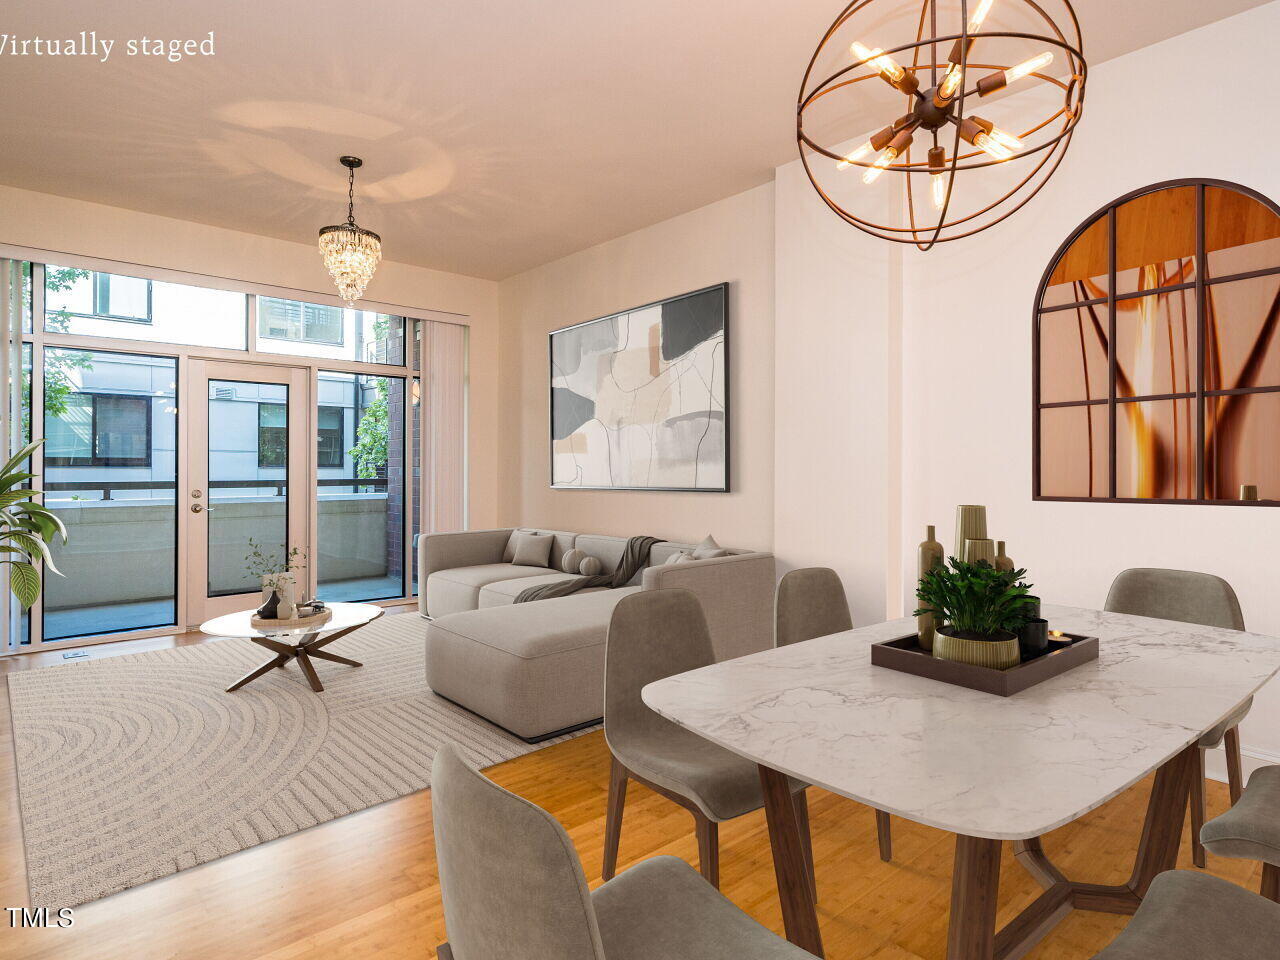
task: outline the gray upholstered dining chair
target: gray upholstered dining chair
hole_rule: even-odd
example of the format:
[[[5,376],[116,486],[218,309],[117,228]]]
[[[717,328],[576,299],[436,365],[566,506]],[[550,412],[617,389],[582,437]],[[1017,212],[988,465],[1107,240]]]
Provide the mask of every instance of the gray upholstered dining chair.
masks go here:
[[[1272,960],[1280,940],[1280,906],[1225,880],[1188,870],[1170,870],[1156,876],[1137,911],[1112,944],[1097,954],[1093,960]]]
[[[655,956],[677,960],[812,960],[812,955],[787,942],[740,911],[678,858],[664,856],[646,860],[590,893],[572,842],[560,824],[541,808],[499,787],[464,760],[454,744],[446,743],[437,751],[432,770],[432,802],[436,848],[448,941],[437,950],[442,960],[647,960]]]
[[[637,592],[622,599],[614,609],[606,641],[604,725],[612,763],[605,832],[603,876],[606,881],[615,875],[628,780],[635,780],[690,811],[694,819],[702,874],[711,885],[719,887],[718,825],[763,807],[764,799],[758,766],[660,716],[641,701],[641,689],[649,683],[716,662],[704,614],[695,594],[681,588]],[[791,782],[812,886],[815,891],[805,783]]]
[[[1261,861],[1263,866],[1260,895],[1280,904],[1280,765],[1271,765],[1255,770],[1240,798],[1229,810],[1205,824],[1201,831],[1201,840],[1206,848],[1216,855]]]
[[[777,588],[775,603],[775,646],[785,646],[852,629],[852,618],[841,580],[833,569],[821,567],[810,567],[790,571],[781,578]],[[891,821],[888,813],[876,809],[875,814],[880,858],[887,863],[892,859]]]
[[[1159,568],[1133,568],[1121,572],[1113,581],[1104,606],[1107,611],[1237,630],[1245,630],[1243,615],[1235,592],[1227,581],[1211,574]],[[1199,836],[1206,814],[1204,783],[1205,750],[1225,744],[1231,804],[1239,799],[1243,785],[1238,726],[1253,705],[1250,697],[1199,740],[1199,773],[1192,784],[1191,819],[1194,864],[1200,868],[1206,865],[1206,853]]]

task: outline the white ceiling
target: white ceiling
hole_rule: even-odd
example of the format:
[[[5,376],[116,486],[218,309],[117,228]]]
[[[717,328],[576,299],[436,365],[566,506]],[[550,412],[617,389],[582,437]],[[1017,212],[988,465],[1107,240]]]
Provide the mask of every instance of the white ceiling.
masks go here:
[[[308,243],[319,226],[344,219],[346,182],[336,156],[353,152],[367,161],[357,180],[357,220],[382,234],[387,258],[486,278],[501,278],[768,181],[775,166],[795,156],[793,119],[798,85],[813,48],[841,7],[841,0],[445,0],[345,0],[219,0],[215,3],[133,0],[126,3],[17,1],[8,5],[0,30],[21,37],[71,37],[86,29],[118,42],[110,59],[0,56],[0,183]],[[1090,65],[1255,6],[1265,0],[1076,0]],[[129,37],[202,38],[213,29],[217,56],[176,63],[122,55]],[[916,0],[876,0],[888,6]]]

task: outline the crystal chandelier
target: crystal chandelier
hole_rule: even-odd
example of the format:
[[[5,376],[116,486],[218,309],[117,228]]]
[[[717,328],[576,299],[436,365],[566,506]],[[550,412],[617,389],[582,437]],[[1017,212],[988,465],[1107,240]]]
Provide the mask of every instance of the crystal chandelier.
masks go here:
[[[351,307],[361,298],[381,259],[381,241],[379,235],[357,225],[354,218],[354,171],[363,164],[361,158],[344,156],[338,161],[349,169],[348,216],[346,222],[321,228],[319,232],[319,250],[342,299]]]

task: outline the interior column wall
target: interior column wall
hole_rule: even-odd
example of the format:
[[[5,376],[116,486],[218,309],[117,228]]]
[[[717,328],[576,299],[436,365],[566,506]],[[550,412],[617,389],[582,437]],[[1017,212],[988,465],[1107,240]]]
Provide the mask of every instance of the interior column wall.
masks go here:
[[[904,344],[911,380],[904,392],[904,517],[907,542],[920,540],[926,523],[936,523],[948,549],[956,503],[987,503],[992,537],[1008,540],[1010,554],[1047,601],[1101,607],[1113,576],[1129,566],[1171,567],[1210,572],[1226,578],[1239,594],[1249,629],[1280,636],[1280,610],[1275,601],[1275,559],[1280,510],[1180,505],[1035,502],[1031,499],[1031,382],[1032,314],[1038,282],[1062,240],[1095,210],[1136,187],[1173,178],[1204,177],[1234,181],[1280,199],[1280,173],[1256,123],[1253,103],[1230,90],[1263,90],[1273,84],[1271,40],[1280,32],[1280,4],[1270,4],[1091,68],[1084,117],[1061,169],[1025,209],[991,230],[921,255],[909,250],[904,267]],[[1244,750],[1280,762],[1280,683],[1262,693],[1242,730]],[[1205,63],[1231,64],[1230,86],[1193,67]],[[904,583],[915,576],[904,556]],[[1169,109],[1192,123],[1170,120]]]

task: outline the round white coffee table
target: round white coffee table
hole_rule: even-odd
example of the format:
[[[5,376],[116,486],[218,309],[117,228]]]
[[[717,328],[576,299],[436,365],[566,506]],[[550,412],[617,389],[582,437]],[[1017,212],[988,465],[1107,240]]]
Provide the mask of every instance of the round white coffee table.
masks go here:
[[[318,628],[313,626],[296,629],[275,630],[269,627],[257,628],[250,623],[255,611],[246,610],[211,619],[200,625],[200,631],[211,636],[247,639],[272,651],[275,656],[228,687],[226,692],[232,692],[276,668],[282,668],[291,660],[295,660],[313,690],[322,693],[323,687],[311,662],[311,657],[359,668],[361,663],[321,649],[385,614],[383,608],[374,604],[334,602],[327,605],[333,616]]]

